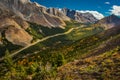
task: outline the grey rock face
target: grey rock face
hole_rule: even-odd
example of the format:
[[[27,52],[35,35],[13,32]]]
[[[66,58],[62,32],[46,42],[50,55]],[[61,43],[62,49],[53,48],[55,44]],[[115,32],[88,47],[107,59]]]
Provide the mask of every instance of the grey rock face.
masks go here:
[[[67,16],[76,21],[82,23],[93,23],[97,21],[97,20],[92,14],[88,13],[81,13],[74,10],[66,9],[68,8],[63,8],[61,11]]]
[[[75,20],[79,22],[86,23],[93,23],[97,21],[97,20],[92,14],[88,13],[82,13],[76,12],[75,16]]]
[[[63,12],[56,8],[51,8],[47,9],[47,12],[52,15],[57,16],[64,20],[65,21],[70,21],[70,18],[66,16]]]

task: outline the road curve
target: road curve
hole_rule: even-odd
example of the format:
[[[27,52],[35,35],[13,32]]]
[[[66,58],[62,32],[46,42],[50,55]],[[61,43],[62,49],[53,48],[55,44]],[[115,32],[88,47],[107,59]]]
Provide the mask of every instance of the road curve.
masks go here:
[[[30,47],[40,42],[42,42],[46,40],[54,37],[63,35],[68,34],[74,30],[76,28],[72,28],[67,31],[63,33],[60,33],[53,35],[45,37],[42,39],[40,39],[35,42],[30,44],[19,50],[9,55],[11,57],[13,57],[17,54]],[[2,57],[1,59],[0,57],[0,61],[4,60],[4,57]]]

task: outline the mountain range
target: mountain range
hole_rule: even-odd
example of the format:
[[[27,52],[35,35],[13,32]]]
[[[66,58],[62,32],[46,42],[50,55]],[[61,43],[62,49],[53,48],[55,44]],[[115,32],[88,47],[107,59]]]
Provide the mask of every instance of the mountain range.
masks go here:
[[[0,34],[5,34],[6,39],[14,44],[20,45],[24,46],[29,44],[32,40],[32,36],[25,31],[29,26],[28,22],[36,23],[37,24],[51,28],[54,27],[65,28],[66,24],[65,22],[68,21],[74,20],[80,23],[95,23],[100,26],[104,26],[106,28],[110,28],[114,26],[115,25],[119,24],[120,19],[113,15],[103,19],[99,21],[90,13],[81,13],[74,10],[72,10],[65,8],[61,9],[53,8],[47,8],[35,2],[32,2],[28,0],[22,1],[24,0],[1,0],[0,2],[1,16],[0,14],[1,20],[0,18],[1,22],[0,23],[2,31],[1,29]],[[20,38],[23,36],[25,38]],[[18,32],[15,31],[18,30]],[[0,42],[1,44],[3,43],[1,42]],[[118,21],[117,23],[115,22]],[[15,37],[12,36],[14,35]],[[4,32],[6,33],[3,33]]]
[[[32,38],[25,30],[29,27],[29,24],[26,22],[30,22],[35,23],[40,25],[49,27],[49,28],[53,27],[57,27],[64,28],[66,25],[64,21],[70,21],[72,19],[82,23],[94,22],[98,20],[96,19],[95,18],[95,17],[88,13],[84,14],[73,11],[71,11],[68,9],[64,9],[61,11],[55,8],[47,8],[43,6],[39,5],[39,4],[34,2],[34,3],[29,1],[29,0],[24,1],[22,0],[1,0],[0,2],[1,16],[0,14],[1,19],[0,26],[1,24],[1,29],[0,34],[5,34],[6,39],[14,44],[20,45],[24,46],[29,44],[31,42]],[[23,37],[23,38],[20,37],[24,36]],[[1,42],[0,42],[1,44],[3,43]],[[16,31],[17,29],[17,33]],[[13,36],[14,34],[14,38]],[[6,33],[3,33],[4,32]]]
[[[51,27],[49,26],[54,27],[55,27],[59,26],[57,27],[65,26],[64,20],[65,21],[70,21],[70,19],[72,19],[82,23],[89,23],[97,21],[97,20],[92,14],[88,13],[81,13],[74,10],[72,10],[64,8],[61,10],[60,10],[56,8],[47,8],[35,2],[31,2],[27,0],[26,1],[20,0],[11,0],[13,1],[7,0],[2,0],[1,2],[14,12],[17,16],[19,16],[23,19],[28,21],[36,23],[41,25]]]

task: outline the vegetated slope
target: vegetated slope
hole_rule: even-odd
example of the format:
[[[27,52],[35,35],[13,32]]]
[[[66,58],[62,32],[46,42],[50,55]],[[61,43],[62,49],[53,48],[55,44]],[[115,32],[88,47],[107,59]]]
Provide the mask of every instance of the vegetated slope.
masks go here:
[[[93,35],[99,33],[103,31],[103,29],[98,27],[97,28],[93,27],[82,27],[82,23],[81,25],[79,24],[78,26],[78,23],[74,23],[74,24],[72,23],[68,23],[72,25],[69,25],[65,28],[68,28],[68,31],[70,27],[70,29],[73,28],[74,28],[73,31],[68,34],[60,36],[54,37],[42,42],[30,47],[31,48],[28,48],[21,52],[20,53],[18,57],[20,57],[21,54],[21,57],[27,54],[31,54],[35,52],[39,52],[43,53],[44,51],[44,49],[50,48],[48,50],[50,49],[51,51],[49,52],[52,52],[52,49],[56,48],[55,49],[59,48],[58,49],[62,46],[65,46],[71,44],[80,39]],[[43,30],[43,34],[47,34],[43,36],[49,35],[48,36],[52,34],[55,34],[57,30],[53,29],[51,29],[48,31],[52,33],[48,33],[47,28],[40,28]],[[63,30],[58,30],[58,32],[62,33],[67,30],[67,29]],[[36,28],[37,26],[39,30],[40,27],[36,25]],[[71,27],[69,26],[74,25]],[[43,52],[40,51],[42,51],[43,49]]]
[[[97,53],[97,54],[100,54],[101,53],[111,49],[111,48],[113,48],[112,46],[111,48],[106,48],[104,50],[102,50],[102,47],[104,48],[104,47],[106,47],[105,45],[102,45],[100,46],[101,47],[101,50],[99,50],[97,51],[97,49],[92,51],[92,49],[95,49],[97,46],[99,46],[100,44],[102,44],[102,43],[105,44],[103,42],[110,39],[111,38],[112,39],[112,37],[116,35],[119,34],[119,26],[117,26],[115,28],[110,29],[104,32],[100,33],[102,31],[102,28],[101,27],[95,27],[93,26],[93,27],[83,27],[83,28],[80,28],[79,26],[77,30],[75,30],[75,32],[73,32],[69,34],[64,36],[59,36],[59,37],[57,37],[47,40],[37,45],[33,46],[25,50],[25,51],[22,52],[23,54],[20,54],[23,55],[23,54],[33,53],[36,52],[36,51],[39,52],[40,51],[42,53],[46,52],[48,50],[48,52],[50,52],[50,53],[58,53],[61,52],[61,54],[65,54],[66,58],[68,59],[68,62],[69,60],[74,60],[74,58],[79,58],[81,56],[81,54],[88,53],[89,52],[90,53],[90,50],[91,52],[94,52],[95,55]],[[71,35],[71,34],[74,35],[74,33],[75,33],[75,35],[77,34],[75,33],[76,31],[79,31],[81,33],[83,32],[84,34],[81,34],[80,37],[79,36],[75,36],[76,37],[72,36],[72,38],[70,38],[68,36]],[[117,44],[119,45],[118,43],[114,43],[115,46]],[[44,51],[44,50],[42,51],[42,49],[47,49],[47,50]],[[78,40],[77,42],[74,43],[74,41]],[[65,46],[61,48],[61,44],[62,44],[62,46]],[[77,37],[77,39],[74,39],[75,38]],[[69,44],[73,43],[72,45]],[[100,34],[97,34],[97,33],[100,33]],[[81,39],[81,40],[78,40],[78,39]],[[92,35],[91,37],[90,35]],[[66,44],[68,45],[66,46]],[[43,45],[45,45],[43,46]],[[32,48],[34,48],[32,49]],[[64,50],[64,49],[66,49]],[[79,53],[79,52],[81,52]],[[80,53],[82,53],[80,54]],[[79,30],[80,30],[80,31]],[[83,30],[84,30],[84,31]],[[90,32],[89,32],[90,31]],[[86,36],[87,35],[87,36]],[[82,36],[82,37],[81,37]],[[89,36],[89,37],[88,36]],[[78,37],[79,37],[79,38]],[[72,39],[73,38],[73,39]],[[119,40],[118,40],[119,41]],[[54,43],[54,44],[53,44]],[[110,46],[110,45],[109,45]],[[53,46],[53,47],[52,47]],[[102,47],[101,46],[102,46]],[[47,48],[48,48],[48,49]],[[77,55],[77,56],[76,56]],[[83,55],[82,56],[83,56]],[[70,57],[70,58],[69,58]]]
[[[86,54],[81,57],[79,57],[79,59],[67,64],[63,66],[58,68],[58,78],[60,78],[60,80],[64,79],[67,80],[94,80],[92,79],[99,80],[119,80],[120,76],[119,77],[120,73],[119,74],[120,70],[120,40],[120,28],[118,25],[117,27],[109,30],[102,33],[97,35],[97,36],[99,35],[99,37],[103,38],[104,42],[103,42],[98,46],[96,48],[92,48],[92,50]],[[79,53],[81,53],[80,51]]]
[[[78,60],[75,61],[67,64],[63,66],[58,68],[58,72],[57,77],[59,80],[94,80],[92,79],[97,80],[119,80],[120,78],[120,47],[116,47],[118,48],[114,48],[114,49],[99,55],[95,56],[91,56],[87,58]]]
[[[7,58],[6,56],[5,62],[1,67],[1,78],[13,79],[29,79],[27,78],[42,80],[47,80],[49,79],[54,80],[58,79],[59,80],[65,79],[66,80],[77,80],[81,79],[86,80],[86,79],[90,80],[95,79],[110,79],[115,80],[119,79],[119,63],[120,39],[120,31],[119,33],[120,28],[119,26],[117,27],[113,27],[113,28],[95,35],[89,36],[85,38],[78,40],[78,41],[68,45],[69,46],[65,46],[57,48],[48,48],[35,52],[31,53],[31,55],[26,55],[22,57],[14,62],[9,58],[9,54]],[[98,51],[100,50],[104,50],[98,53],[94,53],[94,51]],[[37,49],[41,47],[37,47],[38,45],[36,45]],[[67,63],[70,62],[73,61],[72,63]],[[10,66],[9,67],[9,68],[6,67]],[[5,52],[8,53],[10,52]],[[77,62],[76,60],[77,58]]]

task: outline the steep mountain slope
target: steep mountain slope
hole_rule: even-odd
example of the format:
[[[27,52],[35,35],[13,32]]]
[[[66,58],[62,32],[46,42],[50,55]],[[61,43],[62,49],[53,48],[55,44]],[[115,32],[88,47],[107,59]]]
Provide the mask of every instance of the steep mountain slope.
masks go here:
[[[27,44],[31,43],[32,37],[24,30],[27,29],[29,26],[29,24],[25,21],[20,18],[14,14],[15,13],[11,11],[2,4],[0,2],[0,28],[1,40],[1,44],[4,44],[5,39],[6,39],[10,42],[14,44],[20,45],[22,46],[29,45]]]

